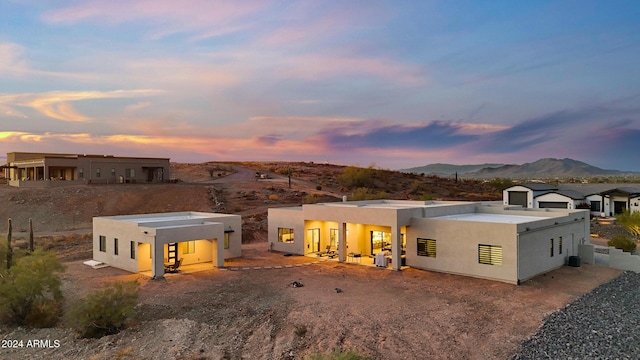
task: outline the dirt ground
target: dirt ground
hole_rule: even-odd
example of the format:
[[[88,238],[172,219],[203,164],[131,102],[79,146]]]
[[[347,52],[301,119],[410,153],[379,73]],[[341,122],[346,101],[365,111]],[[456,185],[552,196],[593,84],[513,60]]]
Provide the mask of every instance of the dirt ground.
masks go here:
[[[122,333],[97,339],[78,339],[67,326],[66,319],[55,329],[0,328],[0,339],[33,340],[59,340],[59,347],[45,348],[0,349],[0,359],[302,359],[314,354],[340,349],[351,350],[376,359],[506,359],[516,352],[522,342],[537,331],[546,316],[602,283],[619,275],[619,270],[585,265],[579,268],[564,267],[516,286],[497,282],[412,269],[399,272],[354,264],[330,261],[317,263],[317,259],[268,252],[266,242],[266,211],[268,207],[302,204],[310,194],[320,199],[338,200],[350,192],[335,182],[341,168],[330,165],[295,164],[291,188],[283,172],[291,164],[261,163],[236,165],[206,164],[172,164],[172,174],[181,180],[178,184],[118,186],[76,186],[58,189],[22,189],[0,186],[0,218],[13,217],[15,244],[25,248],[29,218],[33,218],[37,245],[55,250],[68,267],[62,278],[67,307],[108,281],[137,279],[141,286],[138,314]],[[241,214],[243,218],[243,257],[226,261],[227,268],[173,275],[157,280],[112,268],[92,269],[81,263],[91,258],[91,220],[93,216],[185,210],[216,211]],[[412,176],[405,178],[389,175],[389,184],[383,184],[384,173],[375,181],[394,198],[411,198],[425,191],[443,199],[493,200],[497,195],[478,183]],[[266,179],[255,181],[255,171],[270,175]],[[302,283],[303,287],[291,287],[293,280]]]
[[[331,261],[319,262],[315,258],[269,253],[265,243],[243,244],[243,258],[230,261],[226,265],[237,270],[209,270],[196,273],[171,275],[159,280],[111,268],[94,270],[78,261],[68,262],[64,280],[64,288],[69,303],[84,296],[107,281],[136,279],[141,285],[139,313],[128,329],[118,334],[97,339],[79,339],[62,324],[58,329],[26,330],[0,329],[2,339],[48,339],[60,341],[60,347],[51,349],[0,349],[2,359],[115,359],[303,359],[313,354],[339,349],[352,350],[375,359],[506,359],[513,355],[522,341],[536,332],[546,316],[602,283],[614,278],[621,271],[587,265],[578,268],[564,267],[516,286],[497,282],[412,269],[399,272],[361,265]],[[291,287],[293,281],[299,282],[303,287]]]

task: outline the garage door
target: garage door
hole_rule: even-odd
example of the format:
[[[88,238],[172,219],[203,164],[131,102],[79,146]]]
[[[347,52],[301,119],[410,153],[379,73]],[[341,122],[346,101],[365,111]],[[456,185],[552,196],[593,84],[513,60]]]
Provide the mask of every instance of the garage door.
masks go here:
[[[538,205],[539,208],[558,208],[567,209],[568,207],[568,203],[566,202],[539,202]]]
[[[509,204],[512,205],[520,205],[524,207],[527,207],[527,192],[510,191],[508,195],[509,195]]]

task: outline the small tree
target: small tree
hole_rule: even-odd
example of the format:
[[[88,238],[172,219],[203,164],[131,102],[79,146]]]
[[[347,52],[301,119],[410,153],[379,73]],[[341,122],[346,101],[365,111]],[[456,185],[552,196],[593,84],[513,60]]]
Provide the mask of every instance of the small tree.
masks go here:
[[[55,325],[59,318],[63,297],[61,290],[61,282],[59,274],[63,272],[65,268],[57,259],[54,253],[38,250],[32,254],[19,258],[14,266],[7,270],[0,279],[0,316],[5,323],[38,327],[47,327]]]
[[[632,212],[629,210],[625,210],[625,212],[621,214],[616,216],[616,221],[624,227],[628,231],[633,235],[636,241],[640,235],[640,212],[636,211]]]
[[[133,315],[138,300],[139,292],[139,287],[137,281],[124,282],[118,281],[106,285],[101,289],[91,294],[86,298],[74,304],[69,316],[72,324],[75,329],[82,337],[89,338],[91,337],[96,338],[106,335],[115,334],[125,327],[127,319]]]
[[[353,166],[349,166],[344,169],[342,174],[338,176],[338,180],[347,188],[372,187],[374,183],[374,176],[373,178],[374,170],[371,168],[361,168]]]

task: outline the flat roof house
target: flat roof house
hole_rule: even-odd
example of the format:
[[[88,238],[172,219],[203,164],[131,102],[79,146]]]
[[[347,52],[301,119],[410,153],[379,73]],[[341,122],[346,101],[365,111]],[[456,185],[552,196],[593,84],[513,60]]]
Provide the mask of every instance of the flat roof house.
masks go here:
[[[313,204],[297,207],[269,209],[268,217],[269,247],[275,251],[314,256],[336,256],[339,261],[356,261],[373,264],[382,252],[388,255],[392,269],[399,270],[404,266],[494,280],[516,284],[566,264],[569,256],[580,256],[579,251],[589,251],[582,244],[589,244],[589,210],[548,209],[542,210],[525,209],[519,206],[492,205],[474,202],[376,200]]]
[[[572,183],[553,185],[541,183],[527,183],[511,186],[503,191],[503,205],[520,205],[526,208],[554,208],[571,209],[582,208],[589,209],[592,216],[614,216],[628,210],[632,212],[640,210],[640,184],[620,184],[612,183],[578,184]]]
[[[120,157],[108,155],[66,154],[43,153],[12,152],[7,154],[7,163],[5,167],[5,176],[9,185],[22,187],[27,186],[58,186],[74,184],[139,183],[145,183],[164,182],[170,179],[170,158]]]
[[[224,214],[199,212],[175,212],[167,213],[93,217],[93,260],[132,272],[150,271],[154,277],[162,277],[165,272],[165,264],[175,264],[178,260],[183,265],[202,263],[211,263],[212,267],[223,267],[225,259],[241,256],[241,216]]]

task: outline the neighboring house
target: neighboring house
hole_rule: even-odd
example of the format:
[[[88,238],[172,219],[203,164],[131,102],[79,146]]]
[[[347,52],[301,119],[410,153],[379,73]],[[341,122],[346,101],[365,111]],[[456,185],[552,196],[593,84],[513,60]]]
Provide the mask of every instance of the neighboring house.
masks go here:
[[[579,256],[579,250],[587,252],[589,241],[589,214],[587,210],[573,210],[555,209],[535,210],[514,206],[465,202],[376,200],[363,201],[311,204],[288,208],[273,208],[268,211],[269,246],[273,250],[301,255],[324,256],[329,252],[340,260],[373,264],[380,251],[389,254],[392,269],[399,270],[404,266],[501,281],[516,284],[564,265],[570,256]]]
[[[572,209],[581,208],[590,209],[591,216],[613,216],[621,213],[628,209],[632,211],[640,211],[640,184],[558,184],[557,186],[541,183],[521,184],[510,187],[503,191],[503,205],[519,205],[529,208],[555,208]]]
[[[141,183],[164,182],[170,180],[170,158],[120,157],[109,155],[66,154],[40,153],[12,152],[7,154],[7,163],[4,167],[7,180],[9,185],[22,187],[27,186],[57,186],[73,184],[122,183]]]
[[[165,264],[172,264],[181,259],[181,265],[212,262],[212,267],[224,267],[224,259],[241,257],[241,216],[215,213],[193,212],[166,213],[97,217],[93,217],[93,260],[132,272],[150,271],[154,277],[163,277]]]

